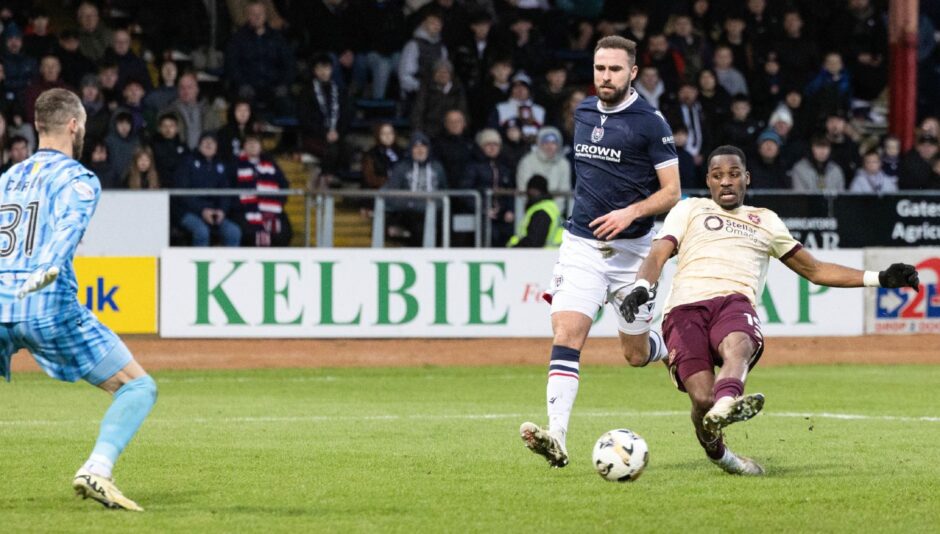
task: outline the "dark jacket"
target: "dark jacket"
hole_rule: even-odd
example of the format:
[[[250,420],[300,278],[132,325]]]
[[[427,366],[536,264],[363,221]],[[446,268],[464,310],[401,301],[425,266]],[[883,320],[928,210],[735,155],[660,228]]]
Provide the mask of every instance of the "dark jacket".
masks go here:
[[[467,167],[463,181],[454,187],[462,189],[476,189],[482,194],[487,190],[499,189],[516,190],[516,181],[514,167],[510,167],[499,157],[494,160],[489,159],[482,152],[477,151],[473,162]],[[494,204],[498,207],[500,220],[507,211],[514,210],[514,199],[510,196],[494,197]],[[468,207],[472,207],[472,202],[468,200],[464,204],[469,203]],[[484,205],[484,211],[488,207]]]
[[[280,32],[268,27],[260,36],[250,26],[245,25],[232,36],[227,47],[225,57],[225,71],[227,80],[234,89],[246,85],[259,89],[270,89],[291,84],[296,76],[293,55],[287,42]]]
[[[155,139],[152,144],[156,169],[159,176],[164,187],[177,187],[174,181],[176,176],[177,171],[180,165],[189,155],[189,150],[185,144],[178,138],[168,139],[158,135]]]
[[[128,80],[135,80],[141,83],[145,91],[149,91],[152,87],[152,83],[147,66],[146,62],[131,51],[123,55],[118,55],[113,49],[109,48],[105,53],[103,63],[115,63],[118,68],[118,76],[117,87],[122,89]]]
[[[443,129],[443,119],[446,112],[452,109],[457,109],[467,114],[467,103],[465,93],[459,80],[454,80],[446,93],[442,87],[434,83],[427,85],[423,85],[416,98],[411,117],[411,125],[413,129],[426,133],[429,137],[434,138],[440,135]]]
[[[475,144],[469,139],[463,136],[453,136],[445,132],[433,140],[434,153],[441,163],[447,176],[447,182],[446,187],[456,188],[455,184],[462,183],[467,167],[473,160],[473,156],[476,149]]]
[[[230,188],[234,186],[233,167],[218,157],[208,160],[198,151],[190,155],[179,167],[175,176],[175,187],[187,189],[221,189]],[[188,196],[179,198],[180,216],[185,213],[191,213],[201,217],[202,210],[206,208],[221,209],[229,219],[237,202],[236,198],[224,196]]]
[[[302,136],[320,140],[324,139],[329,130],[329,124],[335,123],[335,127],[341,138],[348,130],[351,119],[349,103],[345,91],[331,82],[326,86],[317,80],[305,84],[299,97],[298,114]],[[322,89],[323,105],[321,106],[314,88],[314,83],[319,84]],[[334,120],[331,116],[333,112],[333,102],[334,94],[338,101],[337,111],[338,115]]]
[[[424,163],[416,165],[414,160],[409,157],[402,160],[393,166],[390,172],[388,181],[382,189],[413,191],[417,192],[440,191],[447,182],[446,174],[441,164],[429,156]],[[426,205],[426,200],[417,199],[388,199],[387,204],[389,208],[404,211],[424,212]]]
[[[766,162],[758,155],[755,154],[748,158],[748,167],[751,177],[751,181],[749,189],[791,189],[791,182],[787,173],[787,169],[784,165],[781,156],[778,155],[773,162]]]
[[[393,165],[402,159],[403,155],[401,150],[395,147],[386,148],[377,144],[363,154],[362,163],[362,180],[361,187],[364,189],[377,189],[383,187],[388,180],[389,173]]]
[[[25,53],[13,54],[5,51],[0,57],[0,61],[3,64],[6,88],[15,92],[19,98],[32,80],[38,71],[37,61],[31,57],[24,54]],[[32,122],[32,117],[28,117],[27,121]]]

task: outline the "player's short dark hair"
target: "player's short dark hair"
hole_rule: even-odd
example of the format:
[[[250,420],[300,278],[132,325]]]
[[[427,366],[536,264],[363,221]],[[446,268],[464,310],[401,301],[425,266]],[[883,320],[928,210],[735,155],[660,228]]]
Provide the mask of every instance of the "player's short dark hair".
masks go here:
[[[714,149],[708,156],[706,164],[706,168],[709,167],[713,158],[724,155],[736,156],[740,159],[746,170],[747,166],[746,156],[743,150],[733,145],[723,145]]]
[[[63,128],[73,118],[78,119],[85,116],[84,108],[80,99],[76,94],[68,90],[60,88],[54,88],[43,92],[36,100],[34,122],[36,129],[42,134]]]
[[[594,51],[595,53],[602,48],[613,49],[619,49],[624,50],[627,54],[631,64],[635,64],[637,46],[635,42],[629,39],[616,35],[610,35],[599,40]]]

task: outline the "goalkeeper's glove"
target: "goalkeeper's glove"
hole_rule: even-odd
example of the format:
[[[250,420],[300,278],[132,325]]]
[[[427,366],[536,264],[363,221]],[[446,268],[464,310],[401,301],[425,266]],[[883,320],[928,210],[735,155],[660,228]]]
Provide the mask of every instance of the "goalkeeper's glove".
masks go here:
[[[896,263],[891,265],[886,270],[878,272],[878,280],[881,287],[886,288],[891,288],[912,287],[915,291],[919,290],[919,276],[914,266],[902,263]]]
[[[30,274],[26,280],[20,287],[17,293],[17,297],[21,299],[25,298],[28,294],[38,291],[55,281],[59,273],[58,267],[47,265],[39,267]]]
[[[639,311],[640,306],[651,300],[655,295],[655,284],[651,287],[647,287],[649,283],[644,280],[638,280],[633,290],[625,297],[620,306],[620,312],[627,323],[633,323],[636,319],[636,315]]]

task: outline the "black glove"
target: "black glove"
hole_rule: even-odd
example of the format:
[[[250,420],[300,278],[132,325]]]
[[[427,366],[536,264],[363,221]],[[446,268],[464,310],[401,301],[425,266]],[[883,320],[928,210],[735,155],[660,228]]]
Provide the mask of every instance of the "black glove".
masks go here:
[[[620,306],[620,311],[627,323],[631,323],[635,321],[636,315],[639,311],[640,306],[646,303],[650,300],[650,292],[644,287],[635,287],[624,299]]]
[[[919,279],[918,274],[914,266],[908,264],[896,263],[891,265],[885,270],[879,272],[879,282],[882,288],[893,288],[910,287],[919,292]]]

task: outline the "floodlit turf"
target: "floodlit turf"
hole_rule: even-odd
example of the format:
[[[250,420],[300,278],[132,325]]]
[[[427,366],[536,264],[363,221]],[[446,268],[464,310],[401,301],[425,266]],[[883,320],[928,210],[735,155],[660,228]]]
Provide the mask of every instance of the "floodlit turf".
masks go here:
[[[108,396],[87,385],[64,385],[39,374],[18,374],[12,384],[0,384],[0,532],[84,532],[348,532],[352,531],[443,532],[808,532],[916,532],[940,530],[940,367],[918,366],[876,367],[837,366],[760,368],[752,375],[748,390],[767,394],[765,414],[730,429],[729,446],[764,463],[769,475],[757,480],[725,475],[707,461],[693,438],[685,397],[672,389],[663,370],[585,366],[569,439],[571,466],[555,471],[525,449],[517,433],[520,422],[529,419],[544,423],[544,367],[303,370],[156,373],[161,394],[155,410],[118,465],[117,481],[124,492],[148,509],[142,514],[114,512],[72,496],[68,481],[92,446]],[[594,473],[590,460],[592,443],[605,430],[627,426],[647,439],[652,459],[641,479],[631,484],[607,483]],[[823,413],[861,416],[857,418],[823,417]]]

